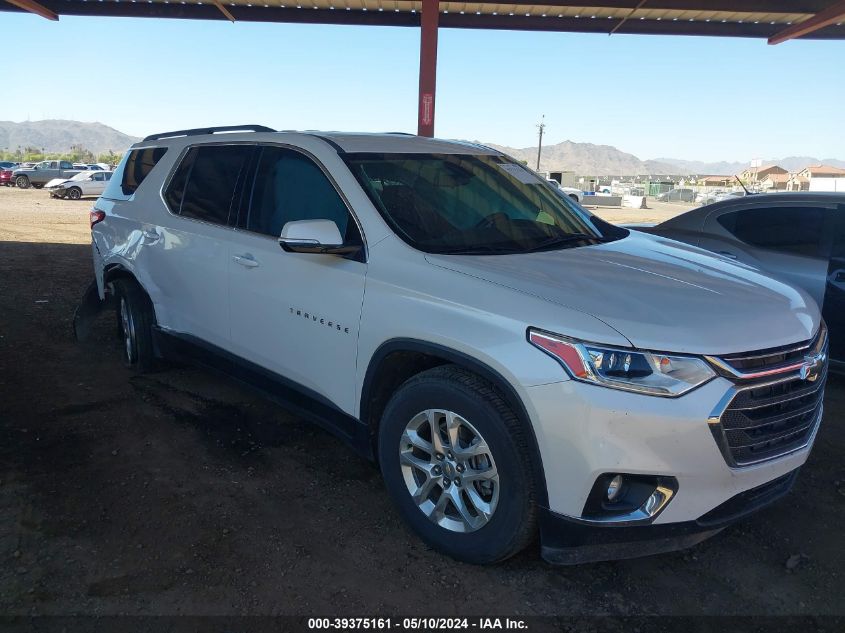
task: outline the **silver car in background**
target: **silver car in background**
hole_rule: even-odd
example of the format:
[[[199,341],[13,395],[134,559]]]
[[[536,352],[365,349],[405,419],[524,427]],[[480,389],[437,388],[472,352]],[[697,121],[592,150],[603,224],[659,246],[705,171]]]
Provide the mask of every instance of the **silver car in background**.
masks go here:
[[[820,306],[829,328],[832,366],[845,370],[845,193],[783,192],[768,194],[756,194],[738,197],[731,195],[722,201],[692,210],[652,227],[637,227],[637,229],[704,248],[729,259],[749,265],[806,291]]]

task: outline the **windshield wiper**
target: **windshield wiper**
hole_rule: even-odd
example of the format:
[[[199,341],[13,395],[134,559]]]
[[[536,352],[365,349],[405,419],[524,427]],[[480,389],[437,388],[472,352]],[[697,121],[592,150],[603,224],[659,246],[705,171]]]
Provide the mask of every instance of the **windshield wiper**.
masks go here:
[[[598,243],[602,243],[612,241],[612,238],[584,233],[572,233],[566,235],[553,237],[539,243],[526,250],[525,252],[531,252],[579,241],[589,241]]]
[[[505,247],[489,245],[477,245],[459,249],[442,251],[438,254],[451,255],[482,255],[511,254],[526,252],[522,249],[511,247]]]

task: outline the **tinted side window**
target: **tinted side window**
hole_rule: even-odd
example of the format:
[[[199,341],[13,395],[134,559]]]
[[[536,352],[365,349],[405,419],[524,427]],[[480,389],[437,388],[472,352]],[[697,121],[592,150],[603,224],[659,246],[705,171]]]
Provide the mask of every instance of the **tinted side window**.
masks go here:
[[[815,256],[820,254],[825,214],[825,210],[820,208],[800,207],[779,207],[750,209],[724,214],[718,218],[718,222],[739,240],[753,246],[774,250],[778,250],[798,255]]]
[[[179,215],[217,224],[226,224],[238,180],[245,164],[254,147],[250,145],[209,146],[192,148],[191,165],[184,188]],[[179,182],[171,182],[169,189],[173,188],[174,197],[178,192]]]
[[[132,195],[166,152],[167,148],[157,147],[159,148],[148,148],[133,150],[129,153],[123,173],[121,188],[124,195]]]
[[[63,160],[60,164],[60,168],[63,169],[72,169],[74,168],[72,164],[68,162],[64,161]],[[83,167],[83,169],[87,169],[87,167]]]
[[[164,194],[165,201],[173,214],[181,214],[181,207],[185,188],[195,160],[199,150],[198,146],[189,150],[178,165],[171,179]]]
[[[309,158],[292,150],[266,146],[262,151],[253,188],[246,229],[275,237],[280,237],[283,226],[288,222],[298,220],[328,219],[335,222],[346,243],[359,244],[361,239],[356,226],[344,202],[332,184],[318,166]]]

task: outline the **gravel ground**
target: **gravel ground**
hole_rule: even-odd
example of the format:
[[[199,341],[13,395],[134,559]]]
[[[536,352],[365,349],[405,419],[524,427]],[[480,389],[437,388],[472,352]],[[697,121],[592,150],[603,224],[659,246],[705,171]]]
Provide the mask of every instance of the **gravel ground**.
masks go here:
[[[332,437],[229,380],[195,368],[180,367],[141,377],[132,376],[121,364],[112,314],[103,319],[90,343],[76,344],[69,329],[73,310],[91,276],[87,215],[92,201],[51,201],[43,191],[0,190],[0,614],[169,614],[237,615],[242,614],[524,614],[611,615],[702,614],[845,614],[841,594],[843,567],[842,527],[845,516],[844,420],[845,380],[833,376],[827,390],[825,419],[812,455],[790,497],[691,550],[636,560],[557,568],[541,562],[536,546],[504,564],[483,569],[458,563],[428,549],[404,527],[390,505],[377,470]]]

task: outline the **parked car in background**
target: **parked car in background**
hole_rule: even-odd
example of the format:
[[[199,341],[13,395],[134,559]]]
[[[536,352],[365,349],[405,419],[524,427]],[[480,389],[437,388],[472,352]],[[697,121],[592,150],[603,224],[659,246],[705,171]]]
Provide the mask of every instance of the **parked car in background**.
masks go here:
[[[67,179],[78,173],[80,169],[75,169],[70,161],[56,160],[37,162],[33,167],[29,168],[20,167],[13,170],[12,178],[14,185],[22,189],[26,189],[31,186],[35,188],[41,188],[50,181],[57,178]]]
[[[547,178],[548,182],[560,192],[572,199],[580,203],[583,202],[584,192],[579,189],[563,186],[555,180],[551,178]]]
[[[2,168],[0,171],[0,186],[12,186],[12,180],[13,168]]]
[[[845,369],[845,194],[814,192],[783,192],[769,194],[734,197],[692,210],[653,227],[643,227],[639,230],[695,245],[715,252],[726,258],[752,266],[806,291],[821,307],[830,332],[830,353],[838,369]]]
[[[18,166],[18,163],[7,161],[0,161],[0,169],[10,169]]]
[[[695,201],[695,194],[694,190],[685,188],[678,188],[659,194],[656,199],[659,201],[668,202],[691,202]]]
[[[83,171],[68,179],[55,179],[49,182],[45,185],[45,189],[50,192],[51,197],[62,198],[68,198],[73,200],[77,200],[84,196],[98,196],[102,194],[105,188],[106,184],[112,176],[112,172],[100,170],[98,171]]]
[[[703,193],[696,195],[695,201],[702,205],[712,204],[712,203],[731,199],[744,197],[746,195],[745,191],[713,191],[715,192]]]
[[[541,176],[487,146],[397,134],[294,133],[244,126],[153,134],[129,149],[91,214],[94,283],[85,297],[114,306],[126,365],[139,372],[152,369],[157,355],[194,356],[267,390],[377,460],[399,515],[430,545],[465,562],[490,563],[506,559],[540,536],[543,557],[558,564],[638,556],[690,546],[787,493],[810,452],[822,415],[827,338],[818,308],[806,293],[751,269],[680,243],[610,225],[553,190]],[[782,356],[798,353],[801,363],[784,367]],[[319,503],[332,504],[333,491],[319,490]],[[87,300],[78,314],[96,315]],[[342,521],[344,508],[330,507]]]
[[[89,168],[88,164],[82,163],[73,163],[73,168],[75,169],[84,170],[88,170]]]

